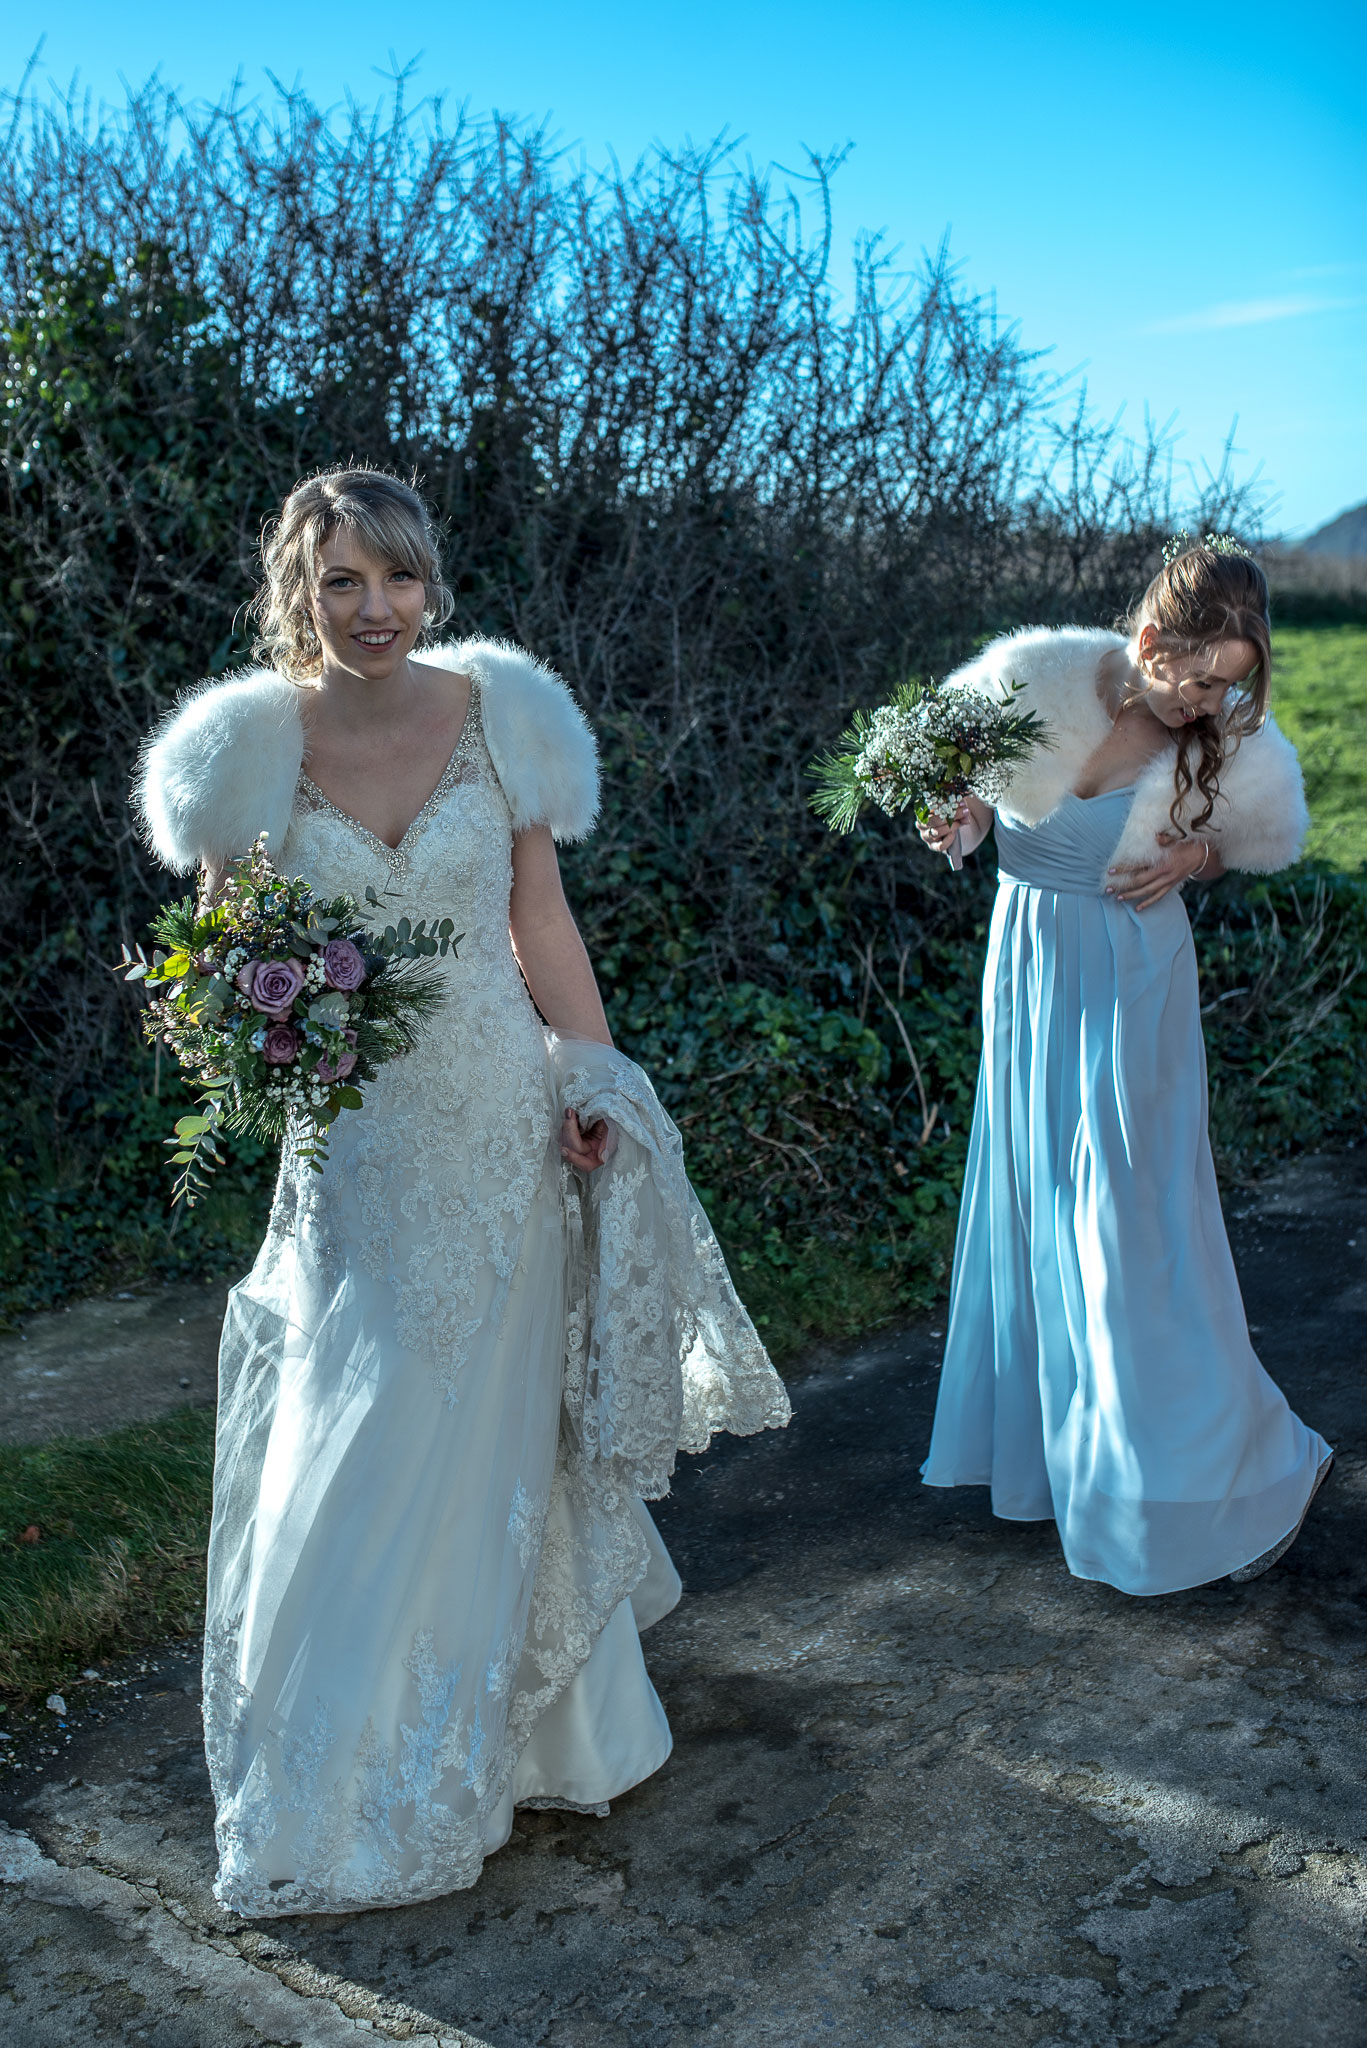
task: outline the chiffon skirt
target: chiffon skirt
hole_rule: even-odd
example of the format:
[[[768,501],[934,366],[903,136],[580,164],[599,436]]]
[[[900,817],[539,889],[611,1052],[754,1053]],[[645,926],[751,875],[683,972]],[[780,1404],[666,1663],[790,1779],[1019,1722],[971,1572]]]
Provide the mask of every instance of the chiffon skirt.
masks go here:
[[[1185,909],[1175,892],[1142,914],[1103,895],[1099,878],[1124,819],[1115,794],[1088,804],[1074,797],[1034,831],[998,823],[1002,876],[992,920],[984,985],[984,1044],[957,1240],[944,1366],[925,1481],[934,1486],[989,1485],[995,1514],[1014,1520],[1055,1519],[1069,1570],[1132,1594],[1157,1595],[1213,1580],[1261,1555],[1297,1526],[1329,1447],[1296,1416],[1253,1352],[1221,1211],[1207,1132],[1207,1087],[1194,950]]]

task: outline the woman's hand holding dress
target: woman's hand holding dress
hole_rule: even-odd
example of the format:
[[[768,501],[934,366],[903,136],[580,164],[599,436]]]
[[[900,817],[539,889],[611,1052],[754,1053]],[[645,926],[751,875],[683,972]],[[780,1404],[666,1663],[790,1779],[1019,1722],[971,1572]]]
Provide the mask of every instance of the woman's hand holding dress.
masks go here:
[[[568,1164],[583,1172],[591,1172],[604,1164],[616,1148],[616,1132],[607,1118],[600,1118],[585,1127],[576,1111],[567,1107],[564,1113],[559,1138],[559,1149]]]

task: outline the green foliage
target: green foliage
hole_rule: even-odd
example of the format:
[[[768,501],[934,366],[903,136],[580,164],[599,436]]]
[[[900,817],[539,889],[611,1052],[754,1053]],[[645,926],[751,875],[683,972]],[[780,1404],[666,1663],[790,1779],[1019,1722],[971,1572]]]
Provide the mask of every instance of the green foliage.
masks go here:
[[[1275,564],[1272,571],[1272,611],[1274,628],[1279,638],[1283,629],[1309,630],[1347,626],[1367,630],[1367,578],[1358,564],[1340,572],[1341,588],[1310,582],[1296,588],[1277,582]]]
[[[212,1412],[184,1410],[152,1424],[139,1424],[93,1440],[60,1439],[33,1447],[0,1447],[0,1689],[40,1692],[75,1666],[200,1623],[203,1601],[203,1561],[210,1514],[214,1432]]]
[[[1345,1131],[1360,1131],[1367,1094],[1367,875],[1347,876],[1309,864],[1272,879],[1231,877],[1210,891],[1193,916],[1210,1073],[1212,1137],[1222,1164],[1228,1171],[1247,1172],[1286,1152],[1303,1149]]]
[[[164,1161],[164,1135],[179,1115],[191,1113],[193,1100],[166,1057],[130,1038],[122,1061],[89,1096],[79,1121],[58,1125],[49,1103],[9,1093],[0,1106],[0,1323],[30,1311],[58,1306],[71,1296],[145,1277],[170,1278],[241,1272],[261,1238],[276,1170],[276,1152],[257,1141],[240,1139],[231,1147],[209,1195],[193,1212],[171,1211]]]
[[[1273,699],[1277,719],[1297,747],[1306,775],[1313,819],[1309,854],[1339,869],[1353,870],[1367,863],[1367,623],[1276,630]]]
[[[0,162],[0,774],[5,975],[0,984],[0,1220],[10,1312],[125,1274],[222,1269],[244,1259],[258,1230],[274,1161],[239,1141],[195,1215],[168,1222],[158,1160],[162,1130],[197,1106],[139,1041],[137,996],[106,965],[143,934],[165,889],[128,820],[127,783],[139,739],[184,685],[242,659],[241,611],[260,522],[311,466],[358,455],[417,470],[448,527],[447,572],[460,604],[453,631],[508,633],[562,669],[601,736],[609,801],[594,839],[566,857],[566,879],[623,1044],[653,1072],[684,1127],[693,1168],[752,1295],[773,1283],[814,1328],[842,1273],[867,1275],[869,1308],[937,1284],[961,1161],[976,1053],[977,977],[990,879],[952,876],[884,820],[834,839],[806,805],[808,763],[851,718],[909,674],[942,673],[990,631],[1021,620],[1104,622],[1143,584],[1174,521],[1161,462],[1135,461],[1082,411],[1068,427],[1013,336],[942,262],[895,286],[870,259],[847,306],[826,291],[830,252],[765,185],[706,151],[601,180],[503,123],[442,129],[408,114],[336,133],[296,96],[274,114],[182,109],[155,88],[85,132],[59,115],[17,119]],[[1242,1081],[1257,1131],[1292,1062]],[[1226,476],[1191,525],[1239,523]],[[1312,1073],[1279,1125],[1290,1131],[1318,1100]],[[1209,1020],[1221,1058],[1243,1059],[1219,1011]],[[1271,970],[1278,988],[1295,986],[1294,943]]]

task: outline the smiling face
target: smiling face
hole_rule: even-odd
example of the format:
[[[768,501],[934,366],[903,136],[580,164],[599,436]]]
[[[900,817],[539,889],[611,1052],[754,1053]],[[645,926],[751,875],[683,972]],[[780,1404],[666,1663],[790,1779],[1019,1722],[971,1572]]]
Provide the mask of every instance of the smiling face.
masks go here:
[[[324,671],[343,671],[372,682],[388,680],[408,658],[422,629],[426,593],[424,584],[414,572],[368,553],[355,532],[341,525],[319,547],[312,613],[322,651]]]
[[[1219,716],[1232,687],[1251,682],[1259,665],[1259,651],[1250,640],[1239,637],[1225,638],[1191,652],[1164,649],[1158,629],[1147,623],[1141,630],[1131,652],[1148,685],[1143,704],[1163,724],[1176,732],[1203,716]]]

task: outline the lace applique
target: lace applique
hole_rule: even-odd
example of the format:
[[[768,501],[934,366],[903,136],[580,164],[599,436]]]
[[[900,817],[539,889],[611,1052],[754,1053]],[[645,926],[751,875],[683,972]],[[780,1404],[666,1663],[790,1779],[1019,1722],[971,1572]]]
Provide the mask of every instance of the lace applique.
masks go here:
[[[396,881],[408,879],[411,844],[452,791],[468,775],[479,775],[477,753],[483,737],[481,694],[477,680],[472,675],[466,715],[456,745],[439,780],[395,848],[338,807],[301,768],[295,801],[295,814],[325,813],[351,830],[385,861]]]
[[[533,1795],[518,1802],[520,1810],[536,1811],[541,1810],[563,1811],[605,1818],[610,1816],[611,1811],[610,1802],[583,1803],[548,1795]]]
[[[285,1153],[270,1229],[279,1245],[292,1237],[316,1264],[336,1267],[341,1246],[393,1291],[398,1341],[422,1358],[451,1404],[471,1342],[488,1319],[500,1315],[533,1200],[542,1183],[552,1118],[542,1031],[513,955],[507,926],[511,881],[511,816],[483,737],[481,693],[473,684],[467,721],[446,772],[401,842],[402,859],[308,784],[283,850],[284,861],[329,894],[383,888],[389,917],[451,918],[462,936],[455,958],[433,963],[444,979],[447,1000],[412,1053],[384,1070],[368,1091],[367,1108],[335,1125],[327,1171],[318,1176]]]
[[[220,1871],[214,1892],[224,1906],[247,1917],[344,1910],[432,1898],[474,1883],[483,1864],[490,1823],[534,1725],[581,1667],[610,1615],[645,1575],[646,1544],[625,1500],[563,1446],[551,1492],[548,1528],[530,1601],[488,1661],[483,1695],[468,1714],[459,1702],[464,1659],[441,1664],[432,1627],[419,1629],[402,1664],[416,1711],[399,1719],[397,1753],[367,1717],[349,1766],[339,1769],[330,1716],[320,1702],[302,1735],[264,1714],[239,1680],[240,1627],[218,1624],[206,1640],[206,1735],[219,1814]],[[524,1803],[597,1813],[608,1808],[538,1798]],[[296,1874],[284,1882],[265,1875],[283,1855]],[[378,1687],[386,1674],[369,1670],[353,1678]]]
[[[522,1651],[521,1641],[510,1638],[502,1644],[487,1666],[484,1680],[485,1690],[490,1698],[501,1706],[506,1702],[513,1688]]]
[[[552,1038],[550,1059],[562,1099],[587,1121],[606,1116],[619,1133],[613,1157],[584,1182],[566,1169],[563,1197],[567,1217],[570,1300],[579,1307],[568,1317],[564,1407],[585,1458],[610,1464],[619,1483],[647,1500],[667,1494],[678,1450],[702,1451],[719,1427],[740,1435],[786,1424],[791,1412],[788,1397],[731,1283],[720,1248],[684,1172],[680,1136],[641,1070],[614,1050]]]
[[[542,1515],[519,1479],[514,1489],[508,1523],[508,1535],[524,1568],[530,1564],[539,1544],[541,1529]]]

